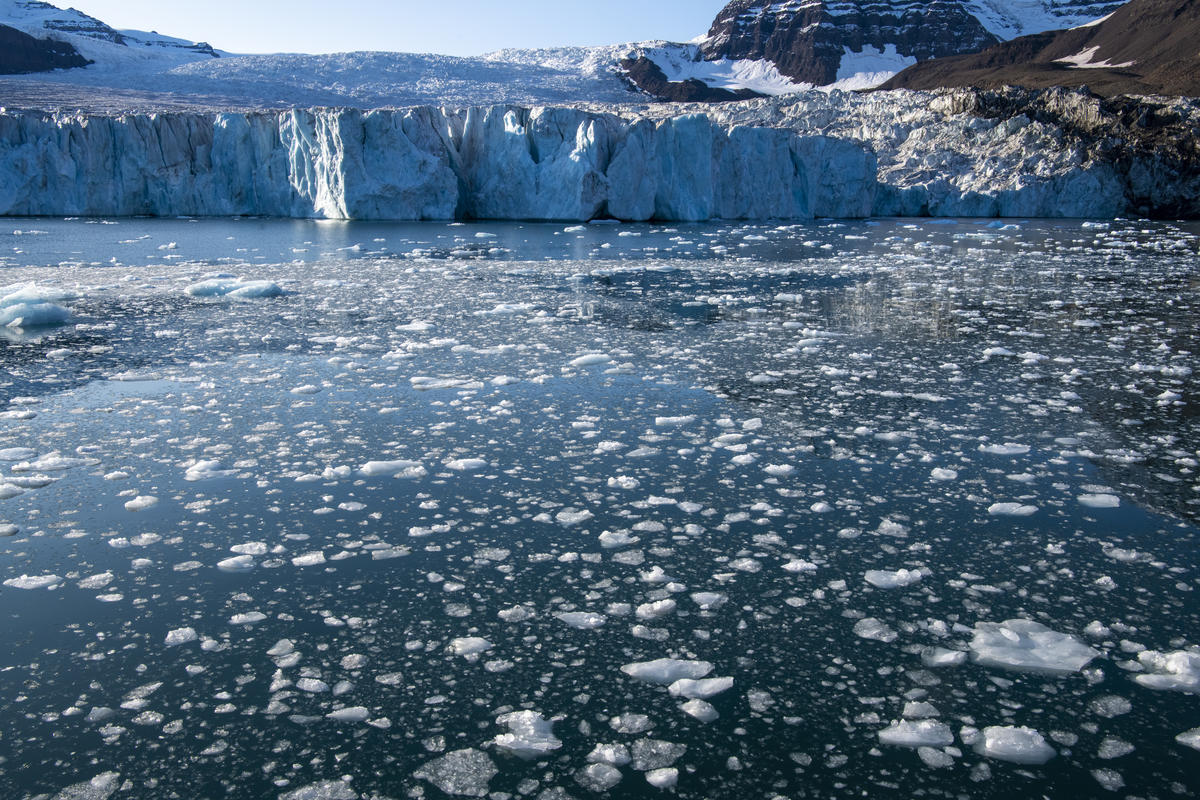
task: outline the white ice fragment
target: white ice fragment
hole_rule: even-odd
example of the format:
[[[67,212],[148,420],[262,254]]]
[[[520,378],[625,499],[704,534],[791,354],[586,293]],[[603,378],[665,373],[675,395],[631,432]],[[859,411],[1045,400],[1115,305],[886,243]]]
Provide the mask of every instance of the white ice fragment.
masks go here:
[[[280,795],[278,800],[359,800],[359,795],[344,781],[331,781],[313,783]]]
[[[682,679],[700,679],[708,675],[714,668],[713,664],[705,661],[685,660],[664,658],[646,662],[638,662],[622,665],[621,671],[633,678],[644,682],[668,686]]]
[[[696,421],[696,415],[681,415],[679,416],[661,416],[655,418],[655,427],[681,427],[689,425]]]
[[[212,460],[199,461],[186,469],[184,476],[184,480],[192,482],[201,481],[230,476],[235,474],[235,470],[228,470],[224,469],[220,461]]]
[[[691,679],[685,678],[674,681],[667,689],[672,696],[694,699],[707,699],[726,691],[734,685],[734,677],[717,677],[704,679]]]
[[[121,786],[120,774],[116,772],[105,772],[89,780],[66,787],[53,796],[52,800],[108,800]]]
[[[603,614],[592,612],[561,612],[554,615],[554,616],[570,627],[582,630],[590,630],[598,628],[604,625],[607,621],[607,617]]]
[[[568,508],[560,511],[555,515],[555,520],[560,524],[566,527],[570,527],[581,523],[593,518],[594,514],[590,511],[585,509]]]
[[[1135,682],[1150,689],[1179,691],[1194,694],[1200,694],[1200,651],[1184,650],[1169,652],[1146,650],[1138,654],[1138,661],[1147,672],[1134,677]]]
[[[898,635],[894,630],[878,619],[869,617],[860,620],[856,623],[853,629],[854,634],[864,639],[890,643],[897,639]]]
[[[953,744],[954,738],[949,725],[929,719],[921,720],[904,720],[893,722],[888,728],[878,732],[878,737],[881,744],[914,748],[921,747],[943,747]]]
[[[688,701],[680,705],[680,709],[685,713],[703,723],[711,723],[720,717],[719,713],[711,704],[704,700],[696,698]]]
[[[19,577],[5,580],[3,585],[13,588],[27,590],[33,590],[45,588],[54,588],[61,584],[63,579],[59,576],[54,574],[49,574],[37,576],[23,575]]]
[[[982,622],[976,624],[970,647],[975,663],[985,666],[1052,674],[1067,674],[1079,671],[1101,654],[1072,635],[1056,632],[1032,620],[1014,619],[999,623]]]
[[[1086,507],[1098,509],[1109,508],[1116,508],[1120,506],[1120,500],[1117,495],[1100,493],[1093,494],[1081,494],[1077,499],[1080,504]]]
[[[455,655],[461,656],[473,661],[478,659],[479,655],[493,648],[493,644],[489,640],[479,637],[463,637],[452,640],[448,647],[449,651]]]
[[[935,468],[931,470],[931,477],[933,480],[944,481],[955,481],[958,477],[958,473],[956,470],[944,468]]]
[[[419,462],[408,460],[392,460],[388,461],[370,461],[360,467],[359,472],[362,476],[371,477],[384,475],[398,477],[419,477],[418,472],[423,472],[423,465]]]
[[[165,645],[169,647],[182,645],[197,640],[199,636],[193,627],[182,627],[168,632],[165,638]]]
[[[265,280],[247,280],[240,278],[215,278],[190,285],[185,289],[185,293],[194,297],[230,297],[240,299],[256,299],[277,297],[283,294],[282,289],[275,283]]]
[[[159,501],[157,497],[150,495],[143,496],[139,495],[124,504],[126,509],[133,512],[142,511],[157,505]]]
[[[872,570],[866,572],[864,578],[866,582],[878,588],[885,589],[892,589],[908,587],[920,581],[924,575],[921,570],[902,569],[894,571]]]
[[[231,616],[229,620],[229,624],[233,625],[250,626],[263,621],[268,618],[264,613],[256,611],[240,613]]]
[[[591,366],[609,363],[612,361],[612,357],[606,354],[597,353],[583,355],[576,358],[569,362],[571,367],[580,367]]]
[[[1174,738],[1177,742],[1185,746],[1198,750],[1200,750],[1200,727],[1181,733]]]
[[[586,789],[592,792],[601,793],[608,791],[622,780],[623,775],[620,770],[606,763],[594,763],[577,771],[575,775],[575,780]]]
[[[667,767],[647,771],[645,775],[646,780],[650,785],[663,790],[672,788],[676,786],[678,781],[678,769],[671,767]]]
[[[1027,444],[1010,443],[982,445],[978,448],[980,452],[997,455],[1004,455],[1008,456],[1021,455],[1029,453],[1031,449]]]
[[[632,535],[628,530],[620,530],[618,531],[603,531],[598,537],[600,543],[603,548],[608,549],[633,545],[639,542],[640,538]]]
[[[500,715],[495,722],[509,727],[509,733],[499,735],[492,741],[496,747],[522,758],[531,759],[546,755],[561,748],[562,742],[553,735],[553,722],[546,720],[539,712],[527,710]]]
[[[1047,744],[1043,736],[1036,731],[1027,727],[1005,726],[993,726],[983,729],[981,737],[975,746],[977,752],[986,757],[1026,765],[1038,765],[1046,763],[1058,753]]]
[[[488,794],[490,780],[499,772],[494,763],[488,755],[478,750],[470,748],[454,751],[426,764],[414,773],[414,777],[427,781],[446,794],[455,796],[484,797]]]
[[[1014,502],[1000,502],[992,504],[988,507],[987,511],[989,515],[1002,516],[1016,516],[1020,517],[1032,515],[1038,511],[1038,507]]]
[[[291,559],[293,566],[302,567],[314,566],[326,563],[327,559],[322,551],[311,551],[295,557]]]
[[[476,458],[462,458],[445,462],[445,466],[449,469],[454,471],[465,472],[482,470],[488,466],[487,460]]]
[[[226,572],[244,572],[252,570],[255,566],[254,558],[250,555],[239,555],[219,561],[216,566],[220,570]]]
[[[326,718],[337,722],[366,722],[370,717],[370,713],[367,708],[360,706],[339,709],[326,714]]]

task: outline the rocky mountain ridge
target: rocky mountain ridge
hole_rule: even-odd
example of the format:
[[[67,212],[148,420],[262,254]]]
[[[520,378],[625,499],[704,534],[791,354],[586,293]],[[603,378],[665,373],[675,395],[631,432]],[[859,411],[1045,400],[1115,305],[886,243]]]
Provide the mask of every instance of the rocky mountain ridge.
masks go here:
[[[1103,95],[1131,94],[1200,95],[1200,0],[1134,0],[1092,25],[1019,38],[982,51],[918,64],[894,77],[884,88],[930,89],[940,87],[971,86],[993,88],[1009,84],[1041,89],[1050,86],[1085,86]]]

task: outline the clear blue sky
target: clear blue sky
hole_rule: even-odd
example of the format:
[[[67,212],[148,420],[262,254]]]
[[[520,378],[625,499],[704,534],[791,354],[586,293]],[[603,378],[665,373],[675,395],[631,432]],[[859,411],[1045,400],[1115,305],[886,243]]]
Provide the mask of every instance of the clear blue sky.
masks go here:
[[[160,0],[50,0],[55,5],[75,8],[120,29],[142,29],[209,43],[217,48],[240,53],[285,52],[321,53],[354,50],[380,50],[475,55],[504,47],[534,47],[613,44],[648,39],[687,40],[706,31],[726,0],[162,0]]]

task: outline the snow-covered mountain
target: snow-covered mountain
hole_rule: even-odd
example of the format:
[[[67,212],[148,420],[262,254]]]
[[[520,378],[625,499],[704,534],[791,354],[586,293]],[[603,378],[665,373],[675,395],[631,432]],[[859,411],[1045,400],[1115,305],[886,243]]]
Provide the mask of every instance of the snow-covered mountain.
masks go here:
[[[918,61],[977,51],[1017,36],[1087,23],[1110,13],[1121,4],[1110,0],[849,0],[734,0],[720,12],[698,51],[697,60],[713,63],[762,64],[773,68],[793,85],[805,87],[870,88]],[[625,64],[637,84],[648,91],[670,99],[704,99],[695,84],[684,84],[690,77],[716,89],[700,73],[667,80],[679,86],[663,86],[650,63],[663,67],[655,53]]]
[[[74,9],[63,9],[39,0],[0,0],[0,24],[22,32],[34,38],[68,46],[81,56],[94,64],[95,69],[105,71],[126,68],[167,67],[195,60],[216,58],[221,55],[207,43],[198,43],[150,32],[114,29],[101,21]],[[0,51],[0,65],[7,55]]]

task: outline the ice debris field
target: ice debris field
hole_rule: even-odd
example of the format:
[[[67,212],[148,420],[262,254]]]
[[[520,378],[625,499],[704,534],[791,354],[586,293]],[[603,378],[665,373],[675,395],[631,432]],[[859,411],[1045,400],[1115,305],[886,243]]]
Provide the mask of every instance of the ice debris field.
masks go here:
[[[0,235],[0,576],[5,647],[0,663],[0,795],[33,798],[410,798],[765,797],[1189,797],[1200,793],[1200,636],[1196,385],[1198,227],[1136,222],[927,220],[738,225],[365,224],[303,221],[25,219]]]

